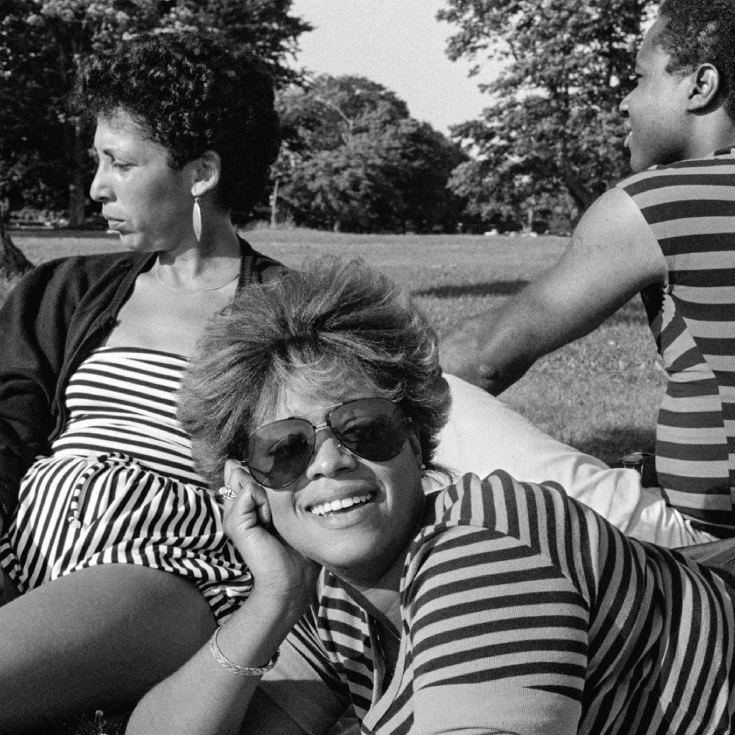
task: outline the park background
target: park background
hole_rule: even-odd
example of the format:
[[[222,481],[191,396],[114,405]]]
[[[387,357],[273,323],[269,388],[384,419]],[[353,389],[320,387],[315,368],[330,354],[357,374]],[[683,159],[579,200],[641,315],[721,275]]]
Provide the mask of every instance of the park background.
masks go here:
[[[233,213],[242,234],[258,249],[293,267],[326,254],[363,258],[410,290],[442,337],[463,324],[466,319],[495,308],[559,258],[575,223],[594,199],[628,172],[624,122],[617,105],[632,86],[635,49],[658,4],[644,0],[231,0],[1,0],[0,5],[0,303],[26,268],[52,258],[120,249],[87,193],[95,168],[89,153],[93,125],[68,104],[76,71],[89,55],[112,53],[118,40],[140,33],[205,33],[263,57],[274,77],[283,130],[283,149],[273,168],[269,190],[252,213]],[[636,298],[592,334],[542,359],[501,398],[555,437],[614,465],[629,451],[652,451],[655,416],[665,380],[640,303]],[[69,725],[63,733],[111,735],[122,728],[102,717]],[[443,56],[463,73],[462,83],[448,81],[436,58],[438,38]],[[421,12],[423,35],[413,31],[413,14]],[[329,31],[332,45],[319,48],[318,34]]]
[[[574,224],[597,196],[628,172],[624,120],[617,105],[634,83],[634,52],[657,6],[646,0],[362,0],[4,0],[0,8],[0,225],[2,236],[0,299],[29,262],[116,247],[87,192],[95,169],[89,151],[93,126],[68,101],[76,71],[89,55],[113,53],[118,40],[140,33],[205,33],[262,57],[274,76],[283,131],[282,151],[272,170],[269,190],[252,213],[234,212],[235,220],[255,246],[293,266],[325,252],[362,256],[412,290],[442,337],[479,312],[495,307],[557,259]],[[546,358],[503,398],[554,436],[614,463],[628,450],[651,450],[654,420],[664,378],[637,301],[630,304],[593,335]],[[388,86],[393,74],[397,83],[441,129],[413,116],[407,103]],[[310,69],[301,62],[301,46],[320,69]],[[469,76],[460,89],[456,73]],[[364,75],[363,68],[380,77],[378,82]],[[475,108],[473,119],[457,119]]]
[[[94,125],[69,104],[76,69],[92,54],[112,54],[118,40],[142,33],[206,33],[261,56],[273,73],[283,131],[282,151],[272,170],[270,187],[253,213],[234,212],[237,223],[255,246],[291,266],[326,252],[362,256],[414,292],[442,337],[474,315],[498,306],[560,256],[574,223],[597,196],[628,172],[624,120],[617,105],[634,83],[634,51],[658,6],[647,0],[404,0],[124,0],[3,0],[0,10],[0,160],[1,300],[24,268],[50,258],[117,248],[87,191],[95,169],[89,151]],[[626,451],[652,449],[655,413],[664,380],[639,302],[632,302],[594,334],[542,360],[502,398],[557,438],[615,464]],[[407,103],[388,85],[392,78],[435,124],[413,117]],[[316,71],[301,62],[301,47],[317,67]]]

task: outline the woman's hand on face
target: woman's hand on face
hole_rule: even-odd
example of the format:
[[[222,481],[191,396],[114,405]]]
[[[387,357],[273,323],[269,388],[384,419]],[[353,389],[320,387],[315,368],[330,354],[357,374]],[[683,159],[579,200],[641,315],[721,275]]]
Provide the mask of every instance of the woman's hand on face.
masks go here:
[[[271,512],[266,492],[240,464],[233,460],[228,460],[225,466],[225,482],[237,497],[224,499],[223,527],[225,531],[242,556],[254,578],[254,588],[261,594],[292,598],[304,594],[310,599],[319,571],[319,565],[304,557],[284,542],[278,535],[271,522]]]

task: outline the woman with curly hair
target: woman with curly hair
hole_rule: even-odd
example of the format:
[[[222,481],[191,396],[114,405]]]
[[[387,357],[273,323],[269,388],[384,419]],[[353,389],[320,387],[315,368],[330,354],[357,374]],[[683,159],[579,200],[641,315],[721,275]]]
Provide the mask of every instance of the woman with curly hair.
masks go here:
[[[126,41],[113,57],[93,59],[80,77],[77,101],[96,122],[94,149],[98,163],[90,193],[127,252],[54,260],[35,269],[13,290],[0,315],[4,345],[0,363],[0,498],[2,502],[0,557],[5,578],[5,603],[0,609],[0,732],[25,731],[88,709],[128,710],[144,691],[182,664],[247,595],[251,585],[249,573],[222,532],[220,506],[194,468],[188,436],[176,420],[177,392],[183,371],[206,322],[241,290],[280,271],[280,265],[256,252],[235,233],[230,213],[249,211],[262,192],[280,143],[272,83],[257,61],[193,36],[162,35]]]

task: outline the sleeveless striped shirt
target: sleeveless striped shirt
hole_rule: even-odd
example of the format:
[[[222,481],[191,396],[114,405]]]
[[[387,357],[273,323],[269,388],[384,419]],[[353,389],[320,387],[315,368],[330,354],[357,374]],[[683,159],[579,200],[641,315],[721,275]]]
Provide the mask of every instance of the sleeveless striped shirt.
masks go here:
[[[735,149],[727,149],[703,159],[689,160],[639,173],[618,184],[638,206],[660,246],[668,267],[668,284],[646,288],[642,294],[652,332],[669,378],[658,416],[656,442],[656,467],[659,479],[671,505],[695,520],[695,526],[719,536],[735,535],[735,263]]]

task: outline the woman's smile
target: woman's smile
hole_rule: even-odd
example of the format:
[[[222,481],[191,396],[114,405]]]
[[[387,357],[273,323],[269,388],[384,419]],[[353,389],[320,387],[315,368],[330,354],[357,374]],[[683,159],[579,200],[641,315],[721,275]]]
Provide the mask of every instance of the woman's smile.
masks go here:
[[[289,485],[278,489],[265,488],[275,527],[286,542],[306,556],[333,570],[339,569],[349,575],[350,570],[362,577],[383,570],[390,559],[407,545],[415,529],[405,519],[420,516],[424,501],[417,441],[412,432],[399,454],[388,461],[368,461],[340,445],[329,428],[318,433],[311,460],[303,475]],[[366,396],[363,388],[358,392],[345,395],[326,395],[322,385],[316,393],[322,398],[309,400],[300,391],[287,389],[278,410],[271,416],[264,417],[265,422],[293,417],[306,418],[315,426],[324,423],[336,404],[369,397],[382,397],[376,388],[373,396]]]
[[[342,514],[346,511],[359,509],[376,498],[376,493],[370,492],[362,494],[356,494],[327,501],[308,507],[307,510],[314,515],[322,517],[332,516],[335,514]]]

